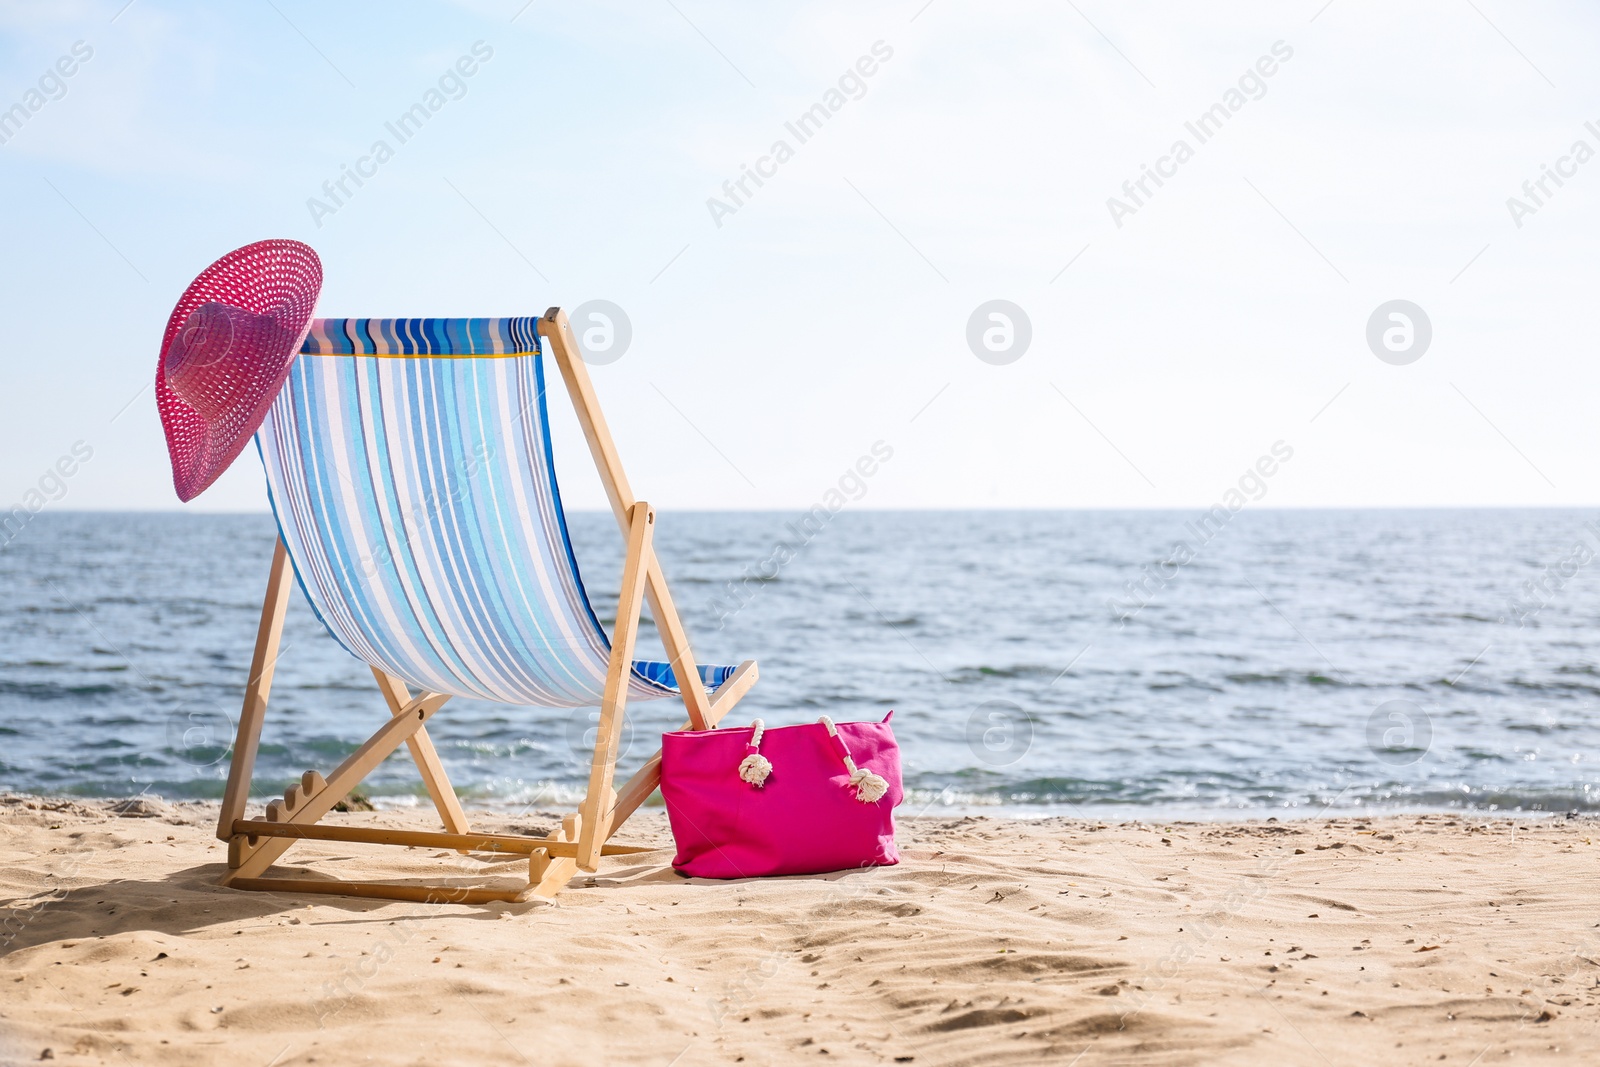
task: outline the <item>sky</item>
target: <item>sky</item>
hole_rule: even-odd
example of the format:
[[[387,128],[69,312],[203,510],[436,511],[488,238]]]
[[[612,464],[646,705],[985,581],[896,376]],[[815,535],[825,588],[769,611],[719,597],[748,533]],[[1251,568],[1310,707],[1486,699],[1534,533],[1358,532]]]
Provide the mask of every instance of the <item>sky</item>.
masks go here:
[[[1600,151],[1600,70],[1591,59],[1600,11],[1578,3],[1290,1],[1228,4],[895,2],[353,3],[259,0],[217,5],[114,0],[0,5],[0,112],[21,104],[26,119],[0,128],[0,197],[6,206],[0,288],[9,341],[0,363],[0,508],[45,485],[50,509],[264,510],[267,501],[253,449],[191,505],[176,500],[150,384],[167,315],[191,278],[231,248],[272,236],[313,245],[326,273],[318,313],[329,316],[524,316],[606,300],[626,313],[632,341],[592,374],[637,495],[664,509],[801,509],[821,500],[863,456],[890,452],[852,504],[870,508],[1199,508],[1240,486],[1258,507],[1590,505],[1600,499],[1595,332]],[[560,388],[552,390],[568,506],[605,506]],[[337,200],[323,190],[383,140],[393,153]],[[431,94],[440,107],[404,144],[386,126]]]

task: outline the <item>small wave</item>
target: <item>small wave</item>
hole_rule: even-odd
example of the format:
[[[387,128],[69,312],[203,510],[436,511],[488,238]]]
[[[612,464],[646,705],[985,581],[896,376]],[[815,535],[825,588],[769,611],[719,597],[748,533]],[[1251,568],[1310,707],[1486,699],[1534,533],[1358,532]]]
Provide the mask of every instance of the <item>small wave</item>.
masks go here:
[[[366,679],[365,684],[333,681],[323,682],[301,682],[281,687],[280,692],[326,692],[330,691],[359,693],[364,697],[369,696],[374,691],[370,679]]]
[[[64,783],[48,790],[37,790],[42,795],[68,796],[83,799],[126,799],[131,795],[137,794],[163,799],[215,799],[221,797],[223,783],[217,781],[214,793],[206,793],[195,790],[194,783],[158,779],[144,783],[131,783],[126,777],[105,779],[84,779]]]
[[[68,700],[112,695],[118,691],[118,687],[103,683],[73,685],[54,682],[21,682],[0,680],[0,695],[11,695],[38,701]]]
[[[131,749],[137,747],[131,743],[120,738],[112,737],[102,737],[94,739],[81,741],[78,745],[80,749],[93,751],[102,750]]]
[[[493,779],[473,785],[461,791],[462,799],[497,808],[512,807],[534,809],[553,807],[570,807],[579,804],[586,794],[586,783],[550,781],[525,782],[521,780]]]
[[[961,684],[993,680],[1053,679],[1061,673],[1061,666],[1052,667],[1033,664],[1023,664],[1007,667],[996,667],[984,665],[960,667],[949,674],[949,680],[955,684]]]
[[[556,746],[549,742],[521,738],[508,744],[485,741],[453,740],[447,741],[435,738],[436,745],[447,753],[470,757],[501,759],[515,758],[530,752],[549,753],[556,750]]]
[[[388,792],[379,787],[375,787],[365,791],[376,810],[408,810],[420,807],[423,799],[412,792]]]
[[[1286,686],[1300,684],[1319,686],[1348,686],[1354,684],[1315,671],[1307,672],[1285,672],[1251,672],[1230,673],[1224,676],[1225,680],[1236,685],[1271,685]]]
[[[1507,684],[1513,688],[1529,692],[1562,693],[1575,693],[1587,695],[1600,695],[1600,685],[1593,685],[1570,682],[1553,681],[1541,683],[1527,681],[1521,678],[1511,678]]]
[[[953,807],[996,807],[1006,802],[999,794],[993,793],[964,791],[948,788],[935,790],[913,788],[905,791],[903,804],[895,814],[903,816],[916,815],[933,809]]]
[[[269,758],[274,762],[295,763],[305,762],[308,767],[324,761],[336,763],[360,747],[358,741],[322,736],[306,738],[297,738],[287,742],[281,741],[269,744],[263,741],[258,751],[261,757]]]
[[[1600,672],[1593,664],[1564,664],[1556,667],[1554,673],[1561,675],[1579,675],[1591,677],[1600,677]]]
[[[1153,681],[1147,684],[1146,688],[1155,691],[1186,689],[1195,689],[1208,692],[1219,693],[1225,693],[1227,689],[1202,680],[1187,676],[1183,676],[1174,680]],[[1176,672],[1160,672],[1164,674],[1171,674]]]

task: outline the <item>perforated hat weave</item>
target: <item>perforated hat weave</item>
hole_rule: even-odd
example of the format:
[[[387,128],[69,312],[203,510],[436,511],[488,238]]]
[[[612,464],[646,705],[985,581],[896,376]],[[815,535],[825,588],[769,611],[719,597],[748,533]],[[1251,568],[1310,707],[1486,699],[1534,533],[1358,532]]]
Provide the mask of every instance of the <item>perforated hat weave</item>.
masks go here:
[[[186,502],[210,486],[235,460],[261,424],[278,393],[308,332],[322,280],[321,262],[309,245],[275,238],[236,249],[212,264],[189,286],[169,317],[156,374],[156,398],[171,458],[175,491]]]

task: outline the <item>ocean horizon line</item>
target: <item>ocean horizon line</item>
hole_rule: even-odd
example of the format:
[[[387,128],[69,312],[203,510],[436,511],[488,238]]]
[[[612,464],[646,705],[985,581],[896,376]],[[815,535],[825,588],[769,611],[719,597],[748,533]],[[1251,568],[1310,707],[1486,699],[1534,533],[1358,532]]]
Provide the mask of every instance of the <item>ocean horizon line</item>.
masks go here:
[[[1209,510],[1216,502],[1194,504],[1046,506],[911,506],[847,507],[835,513],[928,514],[1006,514],[1075,513],[1094,514],[1127,513],[1147,514]],[[1600,502],[1573,504],[1371,504],[1251,505],[1237,512],[1265,513],[1376,512],[1389,514],[1408,512],[1552,512],[1600,509]],[[52,507],[33,514],[36,519],[45,515],[148,515],[271,516],[271,508],[247,509],[217,509],[162,506],[156,507],[90,508]],[[808,511],[818,506],[814,501],[807,505],[730,508],[678,507],[668,504],[655,507],[682,514],[783,514]],[[608,507],[565,507],[566,514],[610,514]]]

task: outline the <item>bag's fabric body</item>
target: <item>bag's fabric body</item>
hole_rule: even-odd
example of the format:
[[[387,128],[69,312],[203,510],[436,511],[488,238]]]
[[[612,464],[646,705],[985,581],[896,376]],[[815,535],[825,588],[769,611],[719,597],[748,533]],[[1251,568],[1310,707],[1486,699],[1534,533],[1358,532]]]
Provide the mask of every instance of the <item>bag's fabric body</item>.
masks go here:
[[[758,748],[772,768],[759,786],[740,778],[740,766],[749,753],[754,727],[666,733],[662,745],[661,786],[677,847],[673,868],[693,877],[728,878],[817,873],[897,863],[892,810],[903,798],[899,752],[887,716],[883,722],[838,723],[836,739],[822,722],[765,729]],[[842,750],[846,750],[859,769],[882,777],[888,789],[876,802],[862,802]]]

